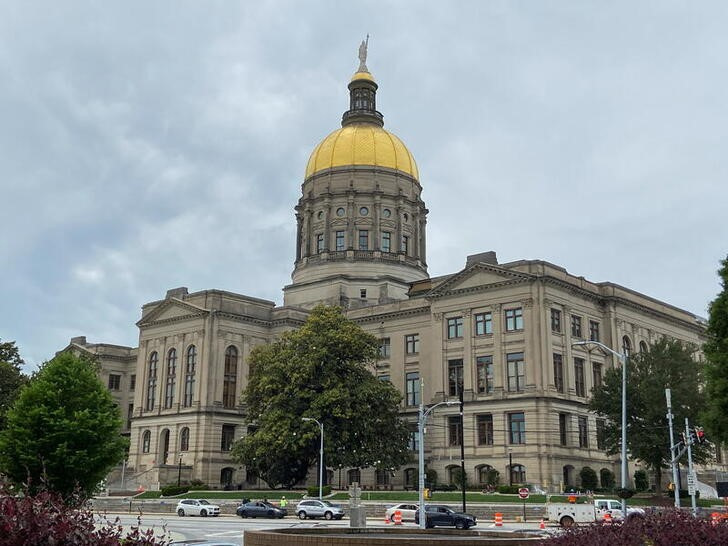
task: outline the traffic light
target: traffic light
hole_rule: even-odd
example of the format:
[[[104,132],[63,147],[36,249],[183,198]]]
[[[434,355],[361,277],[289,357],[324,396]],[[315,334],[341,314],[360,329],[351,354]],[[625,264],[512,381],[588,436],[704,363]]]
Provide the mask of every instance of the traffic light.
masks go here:
[[[706,440],[705,433],[703,429],[703,427],[699,427],[697,426],[695,427],[694,428],[694,433],[696,440],[698,444],[703,444]]]
[[[697,427],[694,428],[696,429],[689,429],[689,445],[693,445],[697,442],[697,438],[696,433]]]

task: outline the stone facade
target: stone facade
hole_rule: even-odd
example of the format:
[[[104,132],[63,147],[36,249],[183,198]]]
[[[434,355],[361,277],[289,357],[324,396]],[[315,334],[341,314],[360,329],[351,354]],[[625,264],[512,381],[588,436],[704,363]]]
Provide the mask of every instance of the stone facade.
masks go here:
[[[402,414],[415,428],[420,397],[428,404],[463,396],[465,423],[461,431],[454,406],[440,409],[430,418],[425,439],[427,466],[437,471],[439,482],[450,482],[452,469],[459,465],[461,440],[465,446],[466,470],[472,483],[482,482],[488,469],[498,470],[502,483],[533,483],[552,490],[568,485],[579,486],[578,472],[584,465],[619,473],[619,459],[606,455],[601,442],[600,423],[586,408],[590,390],[615,363],[609,354],[572,346],[573,341],[595,339],[617,350],[635,352],[664,336],[700,345],[705,325],[690,313],[612,283],[594,283],[545,261],[525,260],[499,264],[494,251],[468,257],[463,268],[450,275],[428,278],[426,256],[427,213],[414,157],[399,139],[383,129],[383,116],[375,110],[376,83],[369,72],[357,72],[349,85],[351,100],[341,128],[324,139],[311,156],[296,211],[296,255],[291,284],[284,288],[284,305],[216,289],[191,293],[185,288],[170,289],[164,299],[144,304],[139,322],[139,345],[135,348],[86,343],[85,338],[74,338],[67,349],[97,354],[102,365],[102,379],[110,385],[129,421],[130,448],[126,487],[155,488],[178,479],[195,479],[214,486],[262,486],[229,458],[230,443],[244,436],[249,425],[239,401],[248,377],[247,357],[254,346],[275,340],[285,331],[300,326],[316,303],[341,305],[351,319],[381,340],[380,359],[375,363],[374,372],[403,392]],[[412,435],[413,462],[392,473],[363,469],[328,469],[328,482],[345,487],[355,481],[372,488],[414,487],[416,478],[416,435]]]

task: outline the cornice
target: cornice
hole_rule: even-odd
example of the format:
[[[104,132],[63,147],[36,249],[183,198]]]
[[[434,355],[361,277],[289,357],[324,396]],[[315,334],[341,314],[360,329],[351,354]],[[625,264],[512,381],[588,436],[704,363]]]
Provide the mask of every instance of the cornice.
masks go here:
[[[366,316],[368,317],[359,317],[351,318],[354,322],[364,324],[364,323],[381,322],[384,320],[394,320],[409,317],[430,314],[430,305],[427,306],[419,307],[412,309],[387,312]]]
[[[520,284],[529,284],[535,281],[532,279],[513,279],[500,282],[483,285],[452,290],[440,291],[436,289],[429,293],[424,294],[425,299],[432,301],[452,297],[474,293],[479,293],[501,288],[508,286],[512,286]]]

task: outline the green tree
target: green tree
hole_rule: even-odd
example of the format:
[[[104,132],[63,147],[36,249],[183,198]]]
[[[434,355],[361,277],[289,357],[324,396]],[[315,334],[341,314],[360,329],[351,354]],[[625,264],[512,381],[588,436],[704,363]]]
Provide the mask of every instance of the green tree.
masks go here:
[[[602,489],[612,489],[615,484],[615,475],[610,469],[606,468],[602,468],[600,471],[600,481]]]
[[[7,428],[0,432],[0,470],[16,485],[30,484],[31,492],[42,486],[70,497],[77,487],[82,495],[90,495],[112,467],[123,459],[128,441],[120,436],[122,422],[119,410],[109,392],[98,379],[96,362],[68,353],[62,353],[41,367],[22,391],[12,408],[7,412]]]
[[[647,474],[645,471],[640,469],[640,470],[635,471],[634,476],[635,491],[640,492],[646,491],[649,487],[649,482]]]
[[[710,440],[719,443],[728,443],[728,377],[728,257],[721,262],[722,267],[718,272],[721,279],[722,290],[710,305],[707,332],[708,339],[704,346],[704,350],[707,360],[705,373],[706,379],[707,407],[702,417],[702,422],[707,430]]]
[[[703,408],[705,399],[699,387],[701,380],[701,368],[693,358],[694,348],[679,341],[665,338],[650,346],[647,351],[632,355],[627,362],[627,449],[631,457],[640,461],[656,475],[657,491],[661,491],[661,471],[669,465],[670,457],[668,425],[666,414],[665,388],[671,388],[674,420],[678,434],[685,418],[695,419]],[[617,368],[609,370],[605,375],[602,386],[593,390],[590,408],[599,415],[608,418],[605,427],[605,443],[609,454],[619,453],[621,442],[621,410],[622,370]],[[693,457],[698,463],[707,460],[708,450],[701,446],[693,446]]]
[[[306,477],[309,468],[318,462],[319,442],[319,428],[315,423],[302,421],[302,417],[314,418],[324,424],[325,462],[327,466],[374,467],[382,469],[396,468],[409,459],[407,447],[410,433],[398,413],[401,395],[389,382],[378,380],[367,367],[377,359],[378,340],[344,317],[339,308],[319,306],[312,311],[304,325],[298,330],[285,333],[280,341],[256,347],[250,354],[250,379],[243,398],[251,424],[247,435],[235,444],[232,451],[233,459],[256,473],[272,487],[280,485],[289,487]]]
[[[21,366],[24,362],[21,358],[15,342],[0,342],[0,430],[5,429],[5,415],[15,400],[21,388],[27,381],[27,377],[21,372]]]
[[[597,474],[595,470],[590,467],[586,466],[580,470],[581,488],[593,491],[597,488],[598,484]]]

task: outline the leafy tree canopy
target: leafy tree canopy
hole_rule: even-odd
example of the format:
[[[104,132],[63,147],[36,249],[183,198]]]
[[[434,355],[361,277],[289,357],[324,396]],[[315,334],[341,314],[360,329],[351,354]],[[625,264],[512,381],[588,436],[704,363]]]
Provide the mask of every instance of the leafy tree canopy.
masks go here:
[[[718,273],[721,279],[722,290],[711,304],[709,308],[709,316],[707,332],[708,339],[704,347],[704,352],[707,358],[706,377],[707,408],[703,416],[704,424],[712,441],[728,443],[728,378],[728,257],[721,262],[722,266]]]
[[[701,368],[693,358],[694,348],[679,341],[665,338],[650,346],[647,351],[632,355],[627,364],[627,449],[631,457],[641,461],[655,473],[659,492],[661,489],[661,471],[670,464],[669,436],[665,388],[671,389],[675,433],[677,442],[687,416],[693,425],[704,405],[704,397],[699,388],[701,377]],[[605,443],[610,454],[620,453],[621,444],[621,405],[622,369],[610,369],[605,375],[602,386],[593,390],[589,408],[607,419],[605,427]],[[704,462],[707,458],[707,448],[693,445],[693,459],[697,462]]]
[[[272,487],[279,485],[290,486],[305,478],[308,470],[318,459],[320,435],[316,423],[303,421],[302,417],[314,418],[324,424],[324,459],[327,466],[395,468],[409,459],[407,448],[409,433],[406,425],[399,417],[400,393],[388,382],[378,380],[366,367],[377,358],[378,340],[344,317],[340,308],[317,306],[299,330],[285,333],[280,341],[254,348],[249,358],[250,378],[243,397],[252,426],[245,437],[234,445],[232,453],[234,459],[256,473]]]
[[[30,484],[31,491],[42,485],[70,498],[78,487],[82,494],[90,495],[113,466],[122,460],[128,442],[120,436],[122,422],[119,410],[109,392],[99,380],[96,365],[93,361],[67,353],[62,353],[43,365],[22,391],[12,408],[7,412],[7,428],[0,432],[0,470],[16,485]]]
[[[21,366],[24,362],[21,358],[15,342],[0,342],[0,430],[5,429],[5,415],[15,400],[21,387],[27,382],[27,378],[21,371]]]

